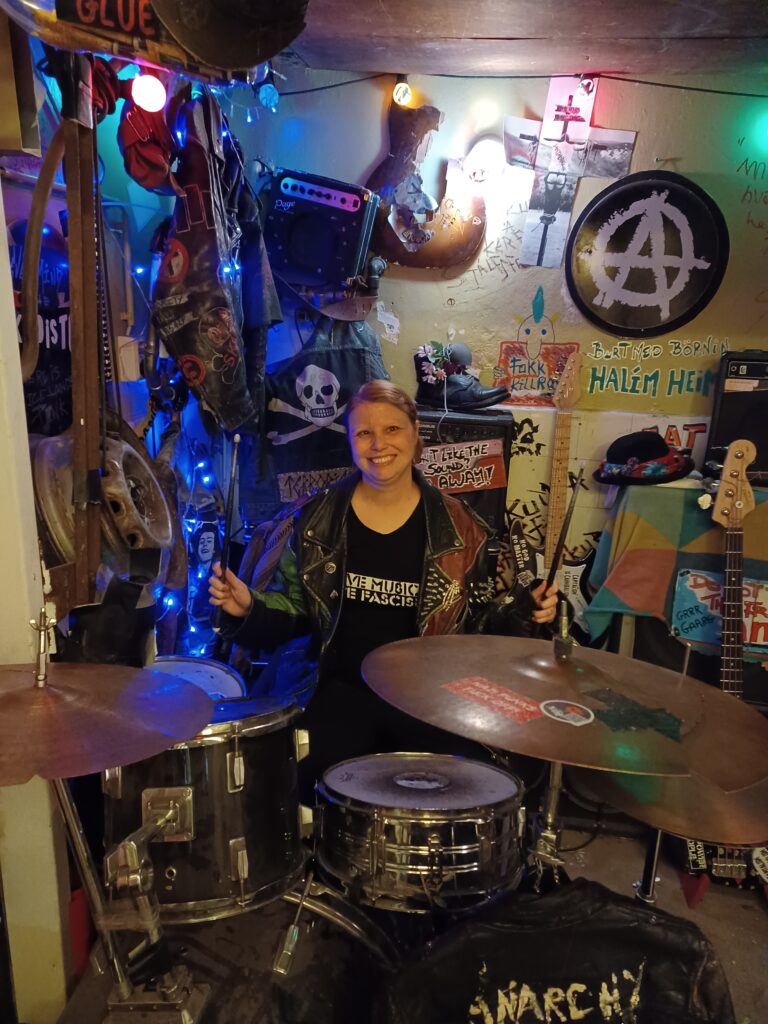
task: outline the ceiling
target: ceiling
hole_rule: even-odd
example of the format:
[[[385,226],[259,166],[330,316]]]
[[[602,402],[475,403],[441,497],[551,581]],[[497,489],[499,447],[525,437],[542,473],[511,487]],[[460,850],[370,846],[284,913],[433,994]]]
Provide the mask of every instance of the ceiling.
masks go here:
[[[513,75],[597,72],[664,75],[684,73],[706,74],[717,72],[765,73],[768,68],[768,3],[760,0],[518,0],[309,0],[305,29],[285,54],[311,68],[371,72],[471,75]]]

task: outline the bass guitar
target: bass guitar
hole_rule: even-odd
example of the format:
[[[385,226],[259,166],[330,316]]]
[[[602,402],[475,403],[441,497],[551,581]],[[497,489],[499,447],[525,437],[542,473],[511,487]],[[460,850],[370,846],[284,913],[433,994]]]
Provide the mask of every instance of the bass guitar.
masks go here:
[[[725,556],[721,606],[722,626],[720,683],[722,690],[741,700],[743,693],[743,521],[755,506],[754,497],[747,476],[747,468],[756,459],[756,447],[751,441],[745,439],[732,442],[726,454],[716,499],[713,506],[712,517],[725,531]],[[698,874],[706,871],[715,881],[752,887],[768,884],[768,849],[712,846],[697,841],[687,840],[688,871]]]

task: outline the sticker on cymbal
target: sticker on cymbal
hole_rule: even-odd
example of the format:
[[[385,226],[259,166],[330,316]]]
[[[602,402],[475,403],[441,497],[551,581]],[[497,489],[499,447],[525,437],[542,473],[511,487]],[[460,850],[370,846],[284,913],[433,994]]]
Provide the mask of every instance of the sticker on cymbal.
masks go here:
[[[548,717],[576,726],[584,726],[594,721],[595,715],[588,707],[565,700],[548,700],[540,704],[541,709]]]
[[[514,722],[523,723],[542,717],[543,713],[538,703],[523,695],[479,676],[471,676],[443,685],[443,688],[497,713]]]

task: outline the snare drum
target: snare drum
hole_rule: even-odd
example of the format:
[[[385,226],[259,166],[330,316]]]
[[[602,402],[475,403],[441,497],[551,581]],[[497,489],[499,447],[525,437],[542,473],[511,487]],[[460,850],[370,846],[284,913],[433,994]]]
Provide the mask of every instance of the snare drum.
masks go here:
[[[181,678],[201,688],[215,701],[222,701],[244,697],[246,691],[243,679],[237,671],[229,666],[214,660],[186,656],[164,655],[156,658],[154,664],[158,671]]]
[[[213,720],[199,735],[149,759],[104,773],[105,813],[105,844],[108,851],[142,825],[155,820],[172,801],[178,806],[178,818],[149,845],[162,921],[181,924],[213,920],[258,907],[292,889],[303,876],[305,855],[300,833],[295,732],[290,726],[300,709],[265,698],[224,701],[216,705]]]
[[[319,807],[319,833],[318,862],[323,871],[342,883],[347,892],[359,891],[363,902],[388,910],[426,911],[433,902],[450,910],[472,905],[516,886],[521,872],[522,785],[514,776],[498,768],[467,759],[446,755],[391,753],[345,761],[327,770],[317,788]]]

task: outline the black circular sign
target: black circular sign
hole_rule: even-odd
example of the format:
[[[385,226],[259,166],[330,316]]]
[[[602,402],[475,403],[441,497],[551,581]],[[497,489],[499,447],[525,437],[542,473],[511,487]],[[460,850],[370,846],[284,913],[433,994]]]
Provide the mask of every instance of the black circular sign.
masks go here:
[[[717,205],[700,187],[681,175],[667,172],[642,172],[625,177],[600,193],[582,212],[569,236],[566,254],[566,277],[570,295],[583,314],[604,331],[622,337],[652,337],[671,332],[695,317],[708,304],[722,281],[729,255],[729,237],[725,221]]]

